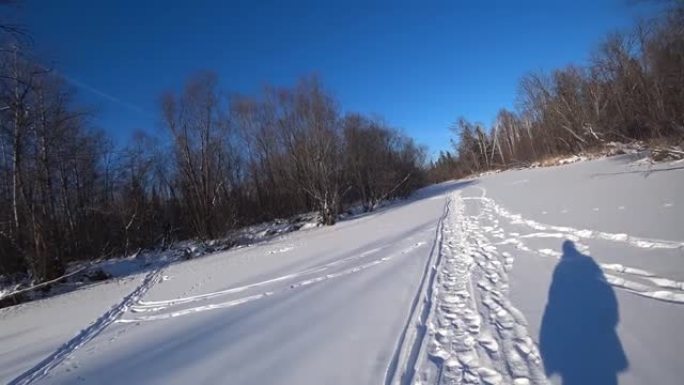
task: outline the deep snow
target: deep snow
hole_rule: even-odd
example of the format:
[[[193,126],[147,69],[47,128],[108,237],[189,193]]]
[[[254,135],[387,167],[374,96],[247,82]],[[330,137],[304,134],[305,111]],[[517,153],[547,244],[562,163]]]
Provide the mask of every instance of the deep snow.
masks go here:
[[[547,168],[510,171],[423,188],[410,199],[335,226],[291,233],[254,246],[222,252],[187,261],[164,264],[126,278],[99,283],[76,291],[0,310],[0,383],[69,383],[394,384],[424,383],[543,384],[596,384],[618,379],[623,384],[678,383],[684,374],[680,349],[684,344],[684,188],[684,163],[652,165],[632,157],[624,156]]]

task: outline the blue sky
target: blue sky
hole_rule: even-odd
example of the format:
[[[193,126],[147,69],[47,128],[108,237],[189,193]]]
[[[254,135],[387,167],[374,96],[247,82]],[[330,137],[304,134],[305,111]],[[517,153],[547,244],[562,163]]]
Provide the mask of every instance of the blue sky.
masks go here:
[[[524,1],[380,1],[293,1],[85,1],[67,0],[53,1],[23,0],[14,13],[32,34],[36,50],[77,88],[81,100],[98,110],[93,121],[122,143],[136,128],[152,132],[159,130],[159,95],[166,90],[179,88],[192,72],[208,69],[218,73],[223,88],[234,93],[256,93],[264,84],[291,85],[301,76],[316,73],[345,110],[378,115],[429,147],[431,154],[449,147],[449,127],[460,115],[489,125],[500,107],[514,107],[518,79],[528,71],[548,70],[571,63],[583,64],[599,41],[609,32],[627,27],[648,9],[644,3],[626,0]]]

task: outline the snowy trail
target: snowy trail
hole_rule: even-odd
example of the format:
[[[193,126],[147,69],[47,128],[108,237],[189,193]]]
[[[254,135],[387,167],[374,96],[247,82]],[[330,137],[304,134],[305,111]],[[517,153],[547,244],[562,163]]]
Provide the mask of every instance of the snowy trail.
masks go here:
[[[446,219],[442,232],[441,255],[433,290],[424,300],[430,310],[426,321],[427,333],[414,336],[420,347],[418,355],[404,364],[407,369],[406,375],[395,379],[394,384],[546,384],[546,378],[540,365],[540,358],[535,344],[528,334],[524,317],[510,302],[506,296],[507,285],[504,260],[494,247],[488,245],[473,217],[465,215],[464,203],[458,192],[450,197],[453,208]]]
[[[384,377],[398,341],[405,330],[413,303],[431,263],[431,250],[435,245],[439,220],[443,216],[446,198],[439,189],[433,193],[428,188],[425,199],[417,199],[357,220],[342,222],[334,227],[296,233],[255,247],[227,252],[171,265],[153,278],[158,284],[137,291],[116,307],[116,314],[107,315],[107,321],[88,329],[86,338],[77,337],[58,353],[69,357],[48,357],[39,367],[48,367],[35,383],[154,383],[224,382],[228,372],[232,383],[379,383]],[[207,358],[185,366],[185,361],[201,356]],[[322,360],[338,362],[333,366],[322,364]],[[244,359],[255,354],[259,359]],[[281,352],[286,345],[288,353]],[[280,341],[274,348],[273,341]]]
[[[445,221],[433,290],[423,298],[423,306],[429,309],[427,319],[415,322],[417,330],[424,326],[426,333],[413,333],[414,340],[405,344],[404,350],[409,350],[411,345],[419,344],[420,350],[416,357],[404,356],[402,376],[391,376],[391,384],[548,384],[552,382],[545,373],[542,355],[537,344],[538,326],[530,329],[526,316],[509,299],[509,274],[513,269],[516,258],[509,248],[558,261],[562,254],[552,248],[539,246],[548,242],[574,241],[578,250],[589,253],[589,245],[581,242],[609,242],[622,247],[638,249],[684,251],[684,242],[640,237],[624,233],[614,233],[541,223],[517,214],[513,214],[495,200],[487,196],[487,188],[477,185],[455,193],[450,198],[452,209]],[[663,276],[644,268],[630,266],[624,263],[608,263],[597,261],[606,282],[611,286],[630,294],[675,305],[684,303],[684,282]],[[527,244],[528,240],[534,241],[534,246]],[[649,340],[661,338],[649,335]],[[472,193],[462,198],[466,191]],[[638,335],[644,331],[632,331]]]
[[[158,314],[118,319],[114,322],[123,323],[136,323],[146,321],[153,321],[174,318],[186,315],[219,309],[224,309],[254,301],[270,296],[305,287],[332,279],[348,276],[376,266],[399,256],[410,252],[425,245],[425,242],[418,242],[397,253],[392,254],[328,274],[315,276],[311,278],[290,283],[283,287],[223,302],[213,302],[206,305],[196,306],[179,310],[172,310],[178,305],[211,299],[257,287],[266,285],[313,273],[320,272],[344,261],[337,261],[322,267],[288,275],[232,289],[191,297],[166,301],[167,306],[150,308],[131,306],[131,310],[134,314],[141,311],[153,312]],[[356,259],[378,252],[379,248],[352,258]],[[142,301],[138,303],[149,304]],[[170,307],[171,311],[167,311]]]
[[[680,249],[684,248],[684,241],[671,241],[638,237],[623,233],[611,233],[588,229],[577,229],[566,226],[560,226],[545,224],[526,218],[519,214],[513,214],[490,198],[486,197],[486,189],[478,187],[482,192],[482,196],[463,198],[469,200],[480,200],[485,202],[489,209],[493,211],[499,216],[509,220],[511,224],[520,224],[541,232],[527,234],[523,237],[559,238],[586,239],[600,239],[609,241],[626,243],[635,247],[650,249]],[[550,230],[555,232],[547,232]]]
[[[684,321],[684,223],[680,212],[684,205],[684,171],[651,175],[647,181],[637,175],[616,173],[629,165],[608,160],[549,169],[510,171],[473,180],[430,186],[409,200],[361,218],[340,222],[337,226],[297,232],[251,247],[228,251],[178,263],[126,280],[106,282],[64,295],[0,311],[0,383],[91,384],[143,383],[326,384],[444,385],[461,384],[561,384],[561,377],[545,373],[547,357],[539,336],[558,266],[563,262],[562,242],[573,241],[577,252],[592,257],[602,284],[615,294],[617,325],[612,326],[629,362],[620,379],[620,384],[678,383],[684,374],[679,350],[684,343],[681,325]],[[593,351],[597,341],[577,339],[586,357]],[[592,313],[583,313],[582,302],[572,314],[592,320]],[[612,172],[612,179],[590,177],[597,172]],[[629,221],[625,215],[638,215],[644,221]],[[609,199],[600,189],[611,188]],[[582,353],[568,359],[581,361]]]
[[[566,239],[575,241],[579,249],[588,250],[587,246],[579,242],[583,239],[600,239],[626,244],[632,247],[647,248],[680,249],[684,248],[684,242],[656,240],[648,240],[626,234],[611,234],[593,230],[579,230],[563,226],[543,225],[518,215],[509,215],[507,210],[493,200],[486,197],[486,190],[478,186],[482,192],[480,197],[470,197],[469,200],[480,201],[483,206],[481,215],[488,219],[490,225],[483,227],[490,233],[502,240],[494,244],[501,245],[510,244],[523,251],[533,252],[541,256],[559,259],[563,253],[548,248],[532,249],[522,239],[539,238]],[[613,286],[647,298],[677,303],[684,303],[684,282],[660,276],[650,271],[614,263],[599,263],[599,267],[604,271],[607,281]],[[543,232],[536,232],[525,234],[506,232],[499,224],[503,219],[508,220],[510,224],[527,226],[535,230],[546,230],[551,229],[557,231],[553,233]],[[622,277],[614,275],[621,273]],[[639,279],[646,282],[640,282],[635,279]]]
[[[400,337],[397,341],[395,352],[387,368],[384,384],[406,383],[412,379],[415,373],[415,365],[420,349],[420,344],[427,332],[427,320],[430,315],[433,293],[435,289],[435,281],[437,274],[437,268],[441,260],[441,249],[443,242],[443,236],[444,222],[452,209],[452,200],[450,196],[446,202],[443,215],[439,220],[437,227],[437,233],[424,271],[420,288],[414,297],[406,324]]]
[[[339,265],[352,261],[358,260],[377,253],[381,251],[384,247],[378,247],[356,255],[302,271],[280,276],[266,280],[214,292],[166,300],[147,301],[140,299],[135,305],[131,306],[131,312],[136,312],[157,311],[165,309],[172,306],[201,301],[245,291],[255,288],[290,280],[312,274],[320,273]]]
[[[543,380],[545,367],[556,368],[566,362],[565,368],[601,368],[621,384],[634,385],[648,383],[680,383],[684,372],[679,352],[684,341],[680,330],[684,317],[684,262],[684,226],[681,209],[684,190],[684,171],[679,170],[652,176],[647,180],[631,174],[620,174],[599,182],[590,177],[598,170],[614,170],[631,166],[620,159],[610,159],[544,170],[523,170],[482,178],[478,184],[462,191],[469,219],[476,223],[481,243],[495,249],[506,272],[507,296],[527,322],[527,333],[536,345],[545,325],[550,326],[545,317],[567,319],[570,324],[586,322],[591,326],[577,336],[562,331],[546,343],[546,350],[557,344],[563,348],[562,361],[554,356],[546,356],[542,348],[536,349],[543,365],[538,367]],[[610,302],[602,302],[599,292],[582,289],[589,281],[559,268],[574,262],[561,262],[565,252],[560,246],[571,240],[579,253],[589,256],[601,273],[600,278],[613,292],[618,304],[611,308]],[[596,336],[606,335],[602,312],[596,308],[613,309],[617,322],[607,327],[617,334],[617,340],[609,341]],[[556,370],[546,381],[560,385],[569,373]],[[620,360],[620,353],[626,357],[626,365],[619,367],[612,363]],[[486,279],[477,290],[496,285]],[[568,287],[561,287],[562,279],[569,279]],[[589,378],[580,383],[592,383]]]
[[[75,351],[83,346],[96,337],[105,329],[125,313],[130,306],[144,296],[149,289],[161,279],[163,266],[148,273],[138,287],[121,301],[122,302],[114,306],[88,327],[84,329],[61,347],[36,365],[9,382],[12,385],[24,385],[32,383],[45,377],[50,371],[58,366],[71,356]]]

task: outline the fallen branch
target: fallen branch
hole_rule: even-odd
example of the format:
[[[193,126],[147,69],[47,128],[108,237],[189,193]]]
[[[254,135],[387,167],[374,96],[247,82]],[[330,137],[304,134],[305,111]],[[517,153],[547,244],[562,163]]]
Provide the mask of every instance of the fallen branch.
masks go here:
[[[684,159],[684,151],[680,150],[676,148],[653,148],[651,151],[658,159],[655,160],[664,160],[668,157],[675,159]]]
[[[25,288],[17,290],[7,293],[0,293],[0,300],[18,295],[24,293],[38,289],[60,281],[74,275],[79,273],[91,267],[92,263],[78,269],[74,271],[51,280],[42,282],[38,284]]]

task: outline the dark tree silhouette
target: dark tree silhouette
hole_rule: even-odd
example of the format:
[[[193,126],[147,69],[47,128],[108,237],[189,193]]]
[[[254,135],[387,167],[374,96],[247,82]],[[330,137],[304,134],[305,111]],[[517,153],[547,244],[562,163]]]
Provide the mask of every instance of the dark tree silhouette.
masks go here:
[[[443,156],[433,163],[429,174],[430,180],[437,181],[466,176],[483,171],[510,168],[567,155],[598,150],[614,142],[648,141],[658,147],[658,153],[679,157],[683,155],[681,151],[667,146],[684,143],[684,1],[667,1],[668,5],[662,14],[650,20],[642,21],[629,31],[610,34],[595,50],[588,64],[581,66],[571,65],[545,73],[530,73],[521,78],[515,111],[501,110],[489,129],[460,117],[452,129],[454,136],[454,150],[453,159]]]

